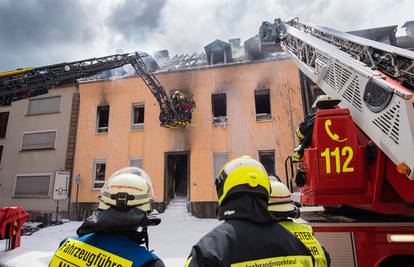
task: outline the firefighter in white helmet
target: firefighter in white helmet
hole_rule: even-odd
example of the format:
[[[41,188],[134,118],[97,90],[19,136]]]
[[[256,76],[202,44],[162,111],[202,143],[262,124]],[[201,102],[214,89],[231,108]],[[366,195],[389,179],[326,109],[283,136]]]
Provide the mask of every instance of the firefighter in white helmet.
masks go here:
[[[148,240],[147,227],[160,224],[160,220],[151,210],[151,203],[153,195],[151,180],[149,176],[144,170],[134,167],[128,167],[120,170],[111,175],[105,183],[98,197],[99,202],[97,211],[85,221],[77,231],[78,236],[68,238],[63,241],[51,261],[49,266],[125,266],[136,267],[140,266],[153,267],[164,267],[163,262],[153,252],[148,250]]]
[[[294,205],[291,199],[291,194],[286,185],[279,181],[275,180],[271,180],[271,193],[269,199],[268,210],[276,222],[287,230],[295,235],[299,239],[300,239],[309,250],[315,259],[315,267],[323,267],[330,266],[330,257],[326,250],[325,250],[314,236],[312,228],[308,225],[294,222],[291,218],[300,218],[300,209]]]

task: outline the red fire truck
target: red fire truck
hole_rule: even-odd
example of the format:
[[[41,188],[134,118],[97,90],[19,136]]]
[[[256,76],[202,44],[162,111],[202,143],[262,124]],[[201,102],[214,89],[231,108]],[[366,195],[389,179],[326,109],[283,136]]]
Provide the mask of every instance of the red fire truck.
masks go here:
[[[300,22],[296,19],[286,22],[276,19],[274,24],[267,23],[265,28],[274,32],[261,34],[264,48],[273,41],[290,54],[300,70],[302,95],[305,113],[310,112],[310,104],[318,94],[326,94],[342,101],[337,109],[316,111],[311,144],[304,152],[303,159],[298,165],[305,170],[306,182],[296,195],[299,202],[303,205],[301,222],[311,224],[317,237],[330,253],[332,260],[332,266],[356,266],[360,267],[385,266],[414,266],[414,190],[414,109],[412,96],[414,91],[414,52],[352,35],[329,28]],[[293,173],[286,176],[289,187],[293,189]]]

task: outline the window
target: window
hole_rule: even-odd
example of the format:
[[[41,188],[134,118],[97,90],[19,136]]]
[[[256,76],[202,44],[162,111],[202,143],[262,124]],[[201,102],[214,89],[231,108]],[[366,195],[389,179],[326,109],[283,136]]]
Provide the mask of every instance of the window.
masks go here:
[[[49,149],[54,149],[55,147],[56,135],[56,131],[46,131],[42,132],[38,132],[24,133],[23,136],[22,145],[21,150],[28,150]]]
[[[275,171],[275,154],[274,150],[268,150],[264,151],[259,151],[259,161],[262,163],[266,170],[268,174],[276,174]]]
[[[53,96],[51,97],[38,98],[30,99],[29,102],[28,110],[27,114],[30,115],[43,114],[60,112],[60,102],[61,96]]]
[[[215,179],[221,169],[223,165],[229,161],[229,154],[225,152],[215,152],[213,153],[214,163],[214,168],[213,179]]]
[[[97,128],[96,132],[99,133],[108,132],[109,114],[109,105],[104,105],[106,106],[98,106],[97,109]]]
[[[49,197],[49,193],[51,174],[34,174],[32,175],[17,175],[16,180],[14,196],[17,197]]]
[[[271,90],[268,89],[264,90],[256,90],[255,93],[255,102],[256,120],[259,121],[267,120],[271,120],[271,116],[270,95],[270,91]]]
[[[102,188],[105,182],[106,165],[106,161],[104,160],[96,160],[94,161],[93,184],[93,188]]]
[[[226,123],[227,121],[226,96],[225,92],[224,94],[212,94],[212,106],[213,120],[213,124],[217,124]]]
[[[143,168],[142,167],[142,158],[134,157],[132,158],[130,158],[129,161],[128,166],[135,167]]]
[[[131,129],[143,129],[144,125],[144,104],[142,103],[138,104],[133,104],[132,106],[132,110]]]
[[[0,138],[5,138],[6,136],[7,126],[8,124],[9,112],[1,112],[0,115]]]

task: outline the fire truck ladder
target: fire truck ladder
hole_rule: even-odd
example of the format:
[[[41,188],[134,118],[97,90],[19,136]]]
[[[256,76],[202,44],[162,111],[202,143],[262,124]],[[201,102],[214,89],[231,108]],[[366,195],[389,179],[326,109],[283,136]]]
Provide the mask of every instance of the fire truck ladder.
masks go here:
[[[278,27],[281,44],[284,50],[289,52],[302,72],[313,81],[327,94],[342,100],[340,106],[350,109],[353,119],[358,126],[396,164],[403,163],[407,165],[411,171],[407,178],[414,181],[414,158],[412,154],[414,150],[414,111],[412,99],[412,91],[414,87],[414,52],[341,32],[326,27],[322,27],[301,23],[296,19],[283,24],[284,27]]]
[[[156,99],[160,106],[160,116],[161,126],[170,127],[182,127],[190,123],[191,115],[187,113],[183,117],[172,104],[166,93],[164,88],[155,76],[147,67],[141,57],[148,55],[143,53],[124,53],[98,58],[94,58],[67,63],[63,63],[35,68],[28,68],[0,73],[0,105],[9,105],[11,102],[39,95],[48,93],[48,89],[66,84],[75,83],[77,79],[89,77],[96,75],[103,71],[117,68],[129,64],[131,64],[137,73],[148,87]]]

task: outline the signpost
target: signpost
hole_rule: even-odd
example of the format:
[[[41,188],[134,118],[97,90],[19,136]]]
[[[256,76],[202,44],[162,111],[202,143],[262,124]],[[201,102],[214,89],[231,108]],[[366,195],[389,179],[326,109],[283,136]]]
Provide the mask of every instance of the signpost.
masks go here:
[[[67,199],[68,195],[69,182],[70,172],[60,171],[56,171],[55,174],[54,186],[53,193],[53,200],[57,200],[56,213],[56,221],[58,220],[59,206],[59,200],[63,200]]]

